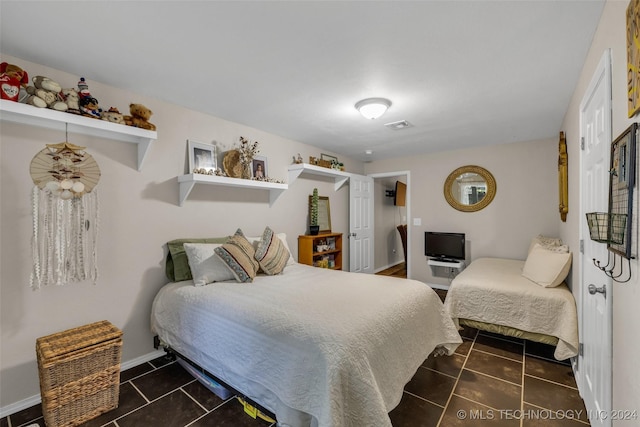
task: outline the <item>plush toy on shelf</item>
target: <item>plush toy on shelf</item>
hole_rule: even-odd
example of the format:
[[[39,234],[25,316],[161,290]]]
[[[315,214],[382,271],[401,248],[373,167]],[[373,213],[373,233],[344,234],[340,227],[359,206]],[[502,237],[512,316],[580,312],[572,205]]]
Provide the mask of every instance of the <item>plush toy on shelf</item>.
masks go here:
[[[18,102],[21,88],[25,88],[29,84],[28,73],[17,65],[7,63],[3,61],[0,65],[0,98]]]
[[[153,112],[142,104],[135,104],[133,102],[130,106],[130,116],[124,116],[125,125],[126,124],[130,126],[137,127],[149,130],[154,131],[156,130],[156,126],[148,121],[151,116]]]
[[[62,96],[68,107],[67,113],[70,113],[80,115],[81,113],[79,103],[79,96],[77,91],[73,88],[66,88],[61,91]]]
[[[88,85],[84,77],[81,77],[78,83],[79,95],[79,102],[80,110],[82,115],[94,118],[101,119],[101,111],[99,105],[98,100],[92,96],[88,89]]]
[[[47,77],[41,76],[36,76],[32,79],[34,86],[29,86],[25,89],[30,96],[26,99],[26,103],[41,108],[48,108],[60,111],[67,111],[68,107],[66,103],[64,102],[61,94],[62,88],[58,83]]]
[[[109,122],[121,124],[125,124],[124,117],[119,111],[116,107],[110,107],[108,111],[102,111],[101,116],[102,120],[109,121]]]

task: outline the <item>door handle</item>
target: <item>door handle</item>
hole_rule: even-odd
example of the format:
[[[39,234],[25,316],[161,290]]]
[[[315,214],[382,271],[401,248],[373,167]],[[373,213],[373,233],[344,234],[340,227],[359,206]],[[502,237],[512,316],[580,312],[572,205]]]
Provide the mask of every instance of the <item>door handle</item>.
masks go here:
[[[602,287],[597,287],[593,284],[589,284],[588,289],[589,294],[594,295],[597,293],[602,293],[605,298],[606,298],[606,285],[600,286]]]
[[[357,233],[353,232],[351,233],[349,233],[347,237],[356,237],[357,235]]]

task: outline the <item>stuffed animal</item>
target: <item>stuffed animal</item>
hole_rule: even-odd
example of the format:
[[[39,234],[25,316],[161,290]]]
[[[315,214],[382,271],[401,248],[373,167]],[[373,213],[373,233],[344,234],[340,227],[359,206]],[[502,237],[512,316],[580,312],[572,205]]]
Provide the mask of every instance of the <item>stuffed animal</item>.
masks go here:
[[[148,121],[151,116],[154,113],[142,104],[136,104],[132,103],[130,106],[130,116],[124,116],[124,120],[127,125],[141,128],[154,131],[156,130],[156,126]]]
[[[56,82],[44,76],[35,76],[32,80],[35,86],[29,86],[25,89],[30,96],[27,98],[26,103],[32,105],[42,108],[48,108],[60,111],[67,111],[68,107],[64,101],[61,92],[62,90],[60,85]]]
[[[84,77],[81,77],[78,83],[78,89],[80,110],[82,115],[94,118],[101,119],[101,111],[99,105],[98,100],[92,96],[88,89],[88,85]]]
[[[68,107],[67,113],[70,113],[80,115],[81,113],[79,103],[79,96],[77,91],[73,88],[62,89],[62,96],[64,100]]]
[[[19,98],[20,88],[28,85],[29,81],[27,72],[18,66],[5,62],[0,63],[0,98],[18,102]]]
[[[102,111],[101,116],[102,120],[105,120],[113,123],[124,124],[125,124],[124,117],[119,111],[118,109],[114,107],[110,107],[108,111]]]

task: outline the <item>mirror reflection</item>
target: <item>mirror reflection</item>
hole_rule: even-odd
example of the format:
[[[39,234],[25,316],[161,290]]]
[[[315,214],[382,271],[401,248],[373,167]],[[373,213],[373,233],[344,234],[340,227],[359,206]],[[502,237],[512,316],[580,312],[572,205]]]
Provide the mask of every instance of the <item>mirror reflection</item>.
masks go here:
[[[480,210],[487,206],[494,199],[496,188],[495,181],[491,173],[482,167],[469,165],[461,167],[453,171],[448,177],[445,183],[444,190],[444,194],[447,201],[451,206],[458,210],[468,212],[472,212]]]
[[[463,173],[455,179],[451,187],[451,194],[458,202],[464,205],[472,205],[478,203],[485,197],[487,190],[486,182],[482,176],[476,173]]]

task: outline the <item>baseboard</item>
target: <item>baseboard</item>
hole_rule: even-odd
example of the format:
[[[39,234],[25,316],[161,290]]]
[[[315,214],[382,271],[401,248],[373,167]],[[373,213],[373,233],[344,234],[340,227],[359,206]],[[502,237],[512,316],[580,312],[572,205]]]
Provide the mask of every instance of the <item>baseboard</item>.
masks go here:
[[[0,408],[0,418],[3,418],[41,403],[41,395],[38,394]],[[166,353],[162,350],[157,350],[152,352],[125,362],[121,363],[121,371],[123,371],[150,361],[164,355]]]

